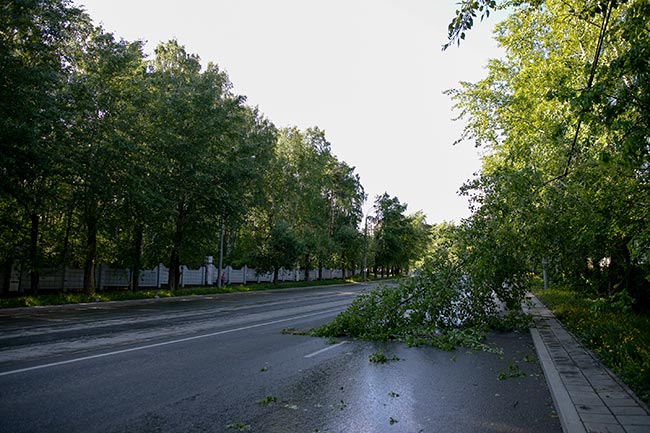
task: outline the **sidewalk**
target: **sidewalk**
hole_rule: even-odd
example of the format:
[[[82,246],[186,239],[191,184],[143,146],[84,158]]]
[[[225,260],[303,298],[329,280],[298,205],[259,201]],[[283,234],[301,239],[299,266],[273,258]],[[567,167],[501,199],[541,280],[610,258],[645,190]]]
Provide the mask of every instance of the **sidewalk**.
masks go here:
[[[570,334],[548,309],[535,296],[528,295],[533,306],[526,311],[533,315],[536,328],[531,328],[531,334],[563,428],[564,433],[650,433],[650,414],[647,407],[607,368],[603,365]]]

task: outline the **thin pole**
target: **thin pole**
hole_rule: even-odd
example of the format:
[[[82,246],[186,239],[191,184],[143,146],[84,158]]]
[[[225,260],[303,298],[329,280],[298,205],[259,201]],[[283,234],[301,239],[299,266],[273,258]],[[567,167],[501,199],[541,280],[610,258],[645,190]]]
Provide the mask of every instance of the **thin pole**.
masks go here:
[[[224,239],[225,219],[225,208],[222,208],[221,224],[220,239],[219,253],[218,274],[218,289],[222,288],[223,256],[223,243]]]
[[[367,214],[365,218],[364,235],[364,241],[363,262],[363,281],[366,282],[367,280],[367,227],[367,222],[368,216]]]

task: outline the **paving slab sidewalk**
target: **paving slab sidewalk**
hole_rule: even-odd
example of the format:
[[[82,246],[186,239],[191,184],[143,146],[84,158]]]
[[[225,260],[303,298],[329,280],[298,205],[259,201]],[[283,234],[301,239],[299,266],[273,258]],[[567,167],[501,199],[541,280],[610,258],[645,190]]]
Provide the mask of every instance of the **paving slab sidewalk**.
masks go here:
[[[650,411],[619,378],[597,360],[591,352],[583,347],[576,339],[537,298],[530,294],[527,296],[530,305],[523,308],[532,315],[537,328],[531,328],[531,334],[555,404],[563,429],[565,433],[650,433]]]

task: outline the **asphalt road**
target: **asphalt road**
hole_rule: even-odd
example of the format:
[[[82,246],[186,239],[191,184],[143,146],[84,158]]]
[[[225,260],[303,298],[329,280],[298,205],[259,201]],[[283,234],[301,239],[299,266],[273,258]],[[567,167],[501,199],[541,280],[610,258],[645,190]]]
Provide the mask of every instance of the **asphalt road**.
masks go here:
[[[406,348],[402,344],[344,341],[333,344],[327,340],[283,333],[285,328],[306,329],[328,322],[368,286],[357,286],[263,292],[132,303],[102,304],[75,307],[0,312],[0,432],[331,432],[513,432],[561,432],[529,334],[494,334],[489,340],[503,349],[503,355],[461,350],[446,352],[430,348]],[[380,351],[393,361],[383,364],[369,363],[369,356]],[[499,381],[505,375],[519,376]]]

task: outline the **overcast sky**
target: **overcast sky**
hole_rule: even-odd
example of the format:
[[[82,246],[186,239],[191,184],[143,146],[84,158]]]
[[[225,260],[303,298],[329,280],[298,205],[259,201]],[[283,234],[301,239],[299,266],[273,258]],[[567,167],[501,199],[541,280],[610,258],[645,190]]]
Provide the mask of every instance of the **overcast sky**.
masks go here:
[[[247,96],[249,105],[256,106],[278,127],[297,126],[303,130],[314,125],[324,130],[335,155],[355,168],[369,197],[364,210],[370,209],[376,195],[386,192],[407,204],[409,213],[422,209],[430,223],[455,220],[469,216],[466,199],[457,195],[458,188],[480,168],[478,152],[471,143],[452,144],[460,135],[462,124],[453,121],[452,105],[444,90],[457,87],[459,81],[476,81],[484,77],[487,59],[501,56],[490,33],[497,20],[494,15],[471,31],[463,45],[441,52],[441,46],[446,40],[446,28],[456,9],[456,0],[182,0],[77,0],[96,22],[117,36],[129,40],[147,40],[146,51],[151,54],[158,42],[175,38],[191,53],[200,55],[203,63],[215,62],[229,74],[235,93]]]

